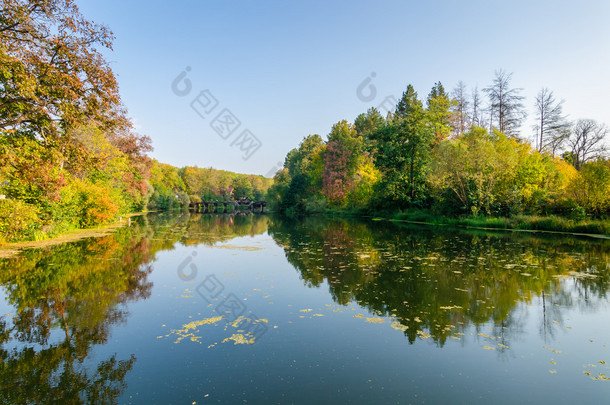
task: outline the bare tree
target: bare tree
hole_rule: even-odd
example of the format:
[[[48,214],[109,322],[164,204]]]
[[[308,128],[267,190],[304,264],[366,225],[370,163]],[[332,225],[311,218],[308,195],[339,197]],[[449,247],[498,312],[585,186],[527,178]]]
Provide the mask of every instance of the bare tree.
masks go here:
[[[587,119],[580,119],[575,124],[567,141],[573,160],[573,164],[576,169],[580,169],[586,162],[603,156],[607,150],[604,141],[609,129],[603,124],[599,124],[595,120]]]
[[[571,126],[572,124],[568,122],[566,127],[561,129],[555,133],[553,137],[547,138],[547,142],[545,147],[547,151],[551,153],[552,156],[556,156],[560,151],[565,149],[565,145],[569,138],[572,130]]]
[[[535,103],[537,124],[533,126],[536,132],[536,143],[538,151],[546,150],[554,155],[564,142],[569,134],[570,125],[563,113],[563,100],[556,102],[553,92],[546,88],[542,88],[537,94]]]
[[[469,119],[468,109],[470,103],[467,97],[466,92],[466,84],[460,80],[452,92],[452,97],[456,102],[453,107],[452,111],[454,115],[454,132],[457,136],[464,134],[463,133],[467,127]]]
[[[507,73],[502,70],[497,70],[492,85],[483,90],[489,97],[492,119],[498,124],[497,128],[501,131],[509,135],[514,136],[518,136],[518,130],[526,116],[525,110],[522,101],[524,97],[520,95],[522,88],[510,88],[510,82],[512,77],[512,73]]]
[[[471,119],[472,125],[482,126],[480,115],[481,113],[481,99],[479,91],[477,86],[475,86],[472,91],[472,107],[473,107]]]

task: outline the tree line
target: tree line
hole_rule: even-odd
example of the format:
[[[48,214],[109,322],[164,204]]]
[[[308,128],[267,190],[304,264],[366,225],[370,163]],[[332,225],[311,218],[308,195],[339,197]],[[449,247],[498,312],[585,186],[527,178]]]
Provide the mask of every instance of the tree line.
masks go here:
[[[412,85],[408,85],[393,111],[383,117],[375,107],[357,116],[353,122],[342,120],[333,125],[325,141],[317,134],[306,136],[298,147],[288,152],[282,169],[276,173],[269,197],[274,207],[281,212],[296,214],[325,211],[329,208],[372,211],[424,208],[443,215],[474,215],[507,216],[518,214],[565,216],[574,219],[589,217],[606,218],[610,209],[610,164],[605,141],[608,129],[605,125],[589,119],[580,119],[570,123],[563,111],[563,100],[558,100],[550,89],[544,88],[539,91],[534,102],[535,124],[530,142],[521,130],[526,114],[522,89],[511,86],[512,74],[498,70],[492,83],[481,91],[476,87],[470,92],[461,80],[450,94],[439,81],[434,85],[426,99],[422,101]]]
[[[147,154],[152,150],[150,138],[136,132],[121,101],[116,77],[102,53],[112,49],[113,34],[108,28],[85,19],[73,0],[0,0],[0,240],[38,239],[57,234],[73,228],[90,226],[111,221],[123,214],[150,209],[166,209],[186,206],[192,200],[204,198],[261,197],[270,183],[259,176],[248,176],[210,169],[187,167],[180,169],[154,161]]]

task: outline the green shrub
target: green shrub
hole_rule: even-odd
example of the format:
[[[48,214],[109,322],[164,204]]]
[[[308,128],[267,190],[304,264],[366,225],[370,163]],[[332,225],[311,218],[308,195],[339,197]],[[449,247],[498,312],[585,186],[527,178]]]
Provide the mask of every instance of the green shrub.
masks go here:
[[[0,202],[0,241],[12,242],[27,239],[34,239],[41,234],[43,223],[38,216],[38,208],[18,200],[8,199],[2,199]]]

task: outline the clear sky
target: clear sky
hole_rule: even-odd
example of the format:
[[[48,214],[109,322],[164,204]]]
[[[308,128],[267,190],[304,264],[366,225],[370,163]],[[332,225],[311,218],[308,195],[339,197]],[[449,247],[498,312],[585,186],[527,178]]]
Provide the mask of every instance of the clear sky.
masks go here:
[[[118,78],[124,103],[140,132],[153,138],[153,157],[176,166],[193,165],[264,175],[276,168],[278,162],[308,134],[327,135],[333,123],[345,119],[352,122],[358,114],[382,103],[386,96],[399,97],[410,82],[424,100],[435,81],[439,81],[450,91],[459,80],[482,89],[491,83],[496,69],[513,72],[513,86],[524,88],[525,104],[532,117],[535,93],[546,86],[565,102],[564,109],[570,119],[591,118],[610,124],[610,90],[610,0],[586,1],[379,1],[210,1],[76,0],[86,18],[109,26],[116,36],[114,51],[107,55]],[[172,81],[189,66],[190,93],[182,80],[176,88],[186,94],[179,97],[172,89]],[[368,77],[376,92],[374,99],[368,84],[357,98],[357,87]],[[228,109],[241,125],[225,124]],[[531,135],[530,121],[522,127],[522,136]],[[254,137],[260,141],[260,148],[256,149]]]

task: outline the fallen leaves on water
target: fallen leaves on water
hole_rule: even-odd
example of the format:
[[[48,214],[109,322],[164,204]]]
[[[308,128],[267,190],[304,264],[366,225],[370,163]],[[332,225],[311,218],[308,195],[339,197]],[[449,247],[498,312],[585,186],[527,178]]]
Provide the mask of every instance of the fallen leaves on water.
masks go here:
[[[256,343],[254,337],[247,338],[247,337],[242,334],[237,333],[239,334],[234,334],[230,337],[226,338],[221,343],[225,343],[231,340],[234,341],[234,345],[241,344],[252,344]]]
[[[431,335],[430,333],[419,330],[418,329],[417,334],[418,334],[420,338],[427,339],[431,337]]]
[[[393,323],[392,321],[391,327],[397,330],[403,331],[403,332],[407,330],[408,328],[408,326],[403,325],[399,322],[398,321],[394,321]]]

